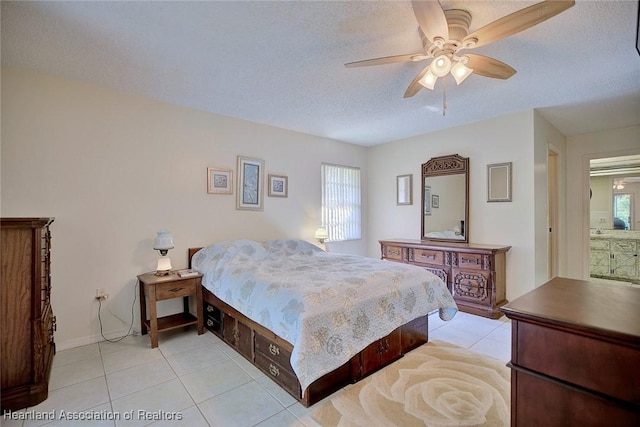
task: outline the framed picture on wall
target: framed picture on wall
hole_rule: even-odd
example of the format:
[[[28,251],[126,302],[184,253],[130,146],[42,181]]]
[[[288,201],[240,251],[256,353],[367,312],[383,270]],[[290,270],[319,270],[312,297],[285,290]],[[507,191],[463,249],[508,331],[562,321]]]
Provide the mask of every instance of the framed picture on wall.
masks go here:
[[[487,202],[512,202],[512,197],[511,172],[512,164],[511,162],[487,165]]]
[[[263,210],[264,161],[260,159],[238,156],[237,164],[238,186],[237,193],[236,208],[240,210]]]
[[[281,197],[285,198],[288,197],[288,176],[268,174],[268,196],[273,197]]]
[[[435,208],[439,208],[439,196],[437,195],[432,195],[432,207]]]
[[[412,205],[412,174],[402,175],[397,176],[397,205]]]
[[[207,192],[210,194],[232,194],[233,192],[232,182],[233,172],[231,169],[226,169],[211,167],[207,168]]]

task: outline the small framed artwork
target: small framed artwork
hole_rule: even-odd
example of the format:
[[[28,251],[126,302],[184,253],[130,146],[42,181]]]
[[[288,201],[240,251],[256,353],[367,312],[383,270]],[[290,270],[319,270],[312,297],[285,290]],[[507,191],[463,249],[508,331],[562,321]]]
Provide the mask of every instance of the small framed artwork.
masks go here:
[[[487,202],[512,202],[512,181],[511,177],[512,173],[512,163],[510,162],[487,165]]]
[[[439,196],[437,195],[432,195],[432,207],[435,208],[439,208]]]
[[[208,167],[207,170],[207,192],[210,194],[233,194],[232,180],[233,172],[231,169],[227,169]]]
[[[397,205],[412,205],[412,175],[401,175],[397,176]]]
[[[431,202],[432,204],[431,195],[431,187],[425,185],[424,188],[424,215],[426,216],[430,216],[431,214]]]
[[[264,160],[252,158],[242,156],[238,156],[237,163],[237,170],[238,182],[236,208],[240,210],[263,210],[264,178]]]
[[[281,197],[285,198],[288,197],[288,176],[268,174],[268,196],[273,197]]]

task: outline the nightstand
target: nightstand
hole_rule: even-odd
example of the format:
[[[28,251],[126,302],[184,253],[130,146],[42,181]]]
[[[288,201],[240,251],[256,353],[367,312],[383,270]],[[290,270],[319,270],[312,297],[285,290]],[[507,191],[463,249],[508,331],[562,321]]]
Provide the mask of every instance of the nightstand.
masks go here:
[[[153,272],[137,275],[139,282],[141,331],[142,335],[149,332],[151,340],[151,348],[158,347],[158,332],[169,330],[193,324],[197,324],[198,335],[203,334],[203,318],[201,280],[202,275],[181,278],[174,270],[167,275],[159,276]],[[183,297],[183,312],[158,318],[156,302],[179,297]],[[189,296],[196,296],[196,317],[189,312]],[[147,321],[147,301],[149,305],[149,318]]]

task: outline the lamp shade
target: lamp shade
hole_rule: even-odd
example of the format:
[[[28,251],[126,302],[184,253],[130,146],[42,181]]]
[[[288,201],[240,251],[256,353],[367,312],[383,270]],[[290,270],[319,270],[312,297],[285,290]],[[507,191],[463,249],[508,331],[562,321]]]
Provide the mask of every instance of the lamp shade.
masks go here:
[[[171,235],[168,231],[158,231],[154,243],[154,250],[165,250],[173,249],[174,247],[173,239]]]
[[[159,272],[168,272],[172,267],[171,263],[170,258],[166,257],[160,257],[157,263],[157,267],[156,271]]]
[[[436,82],[438,78],[432,73],[430,69],[425,73],[425,74],[422,79],[419,80],[419,83],[426,88],[433,90]]]
[[[316,231],[315,232],[315,238],[318,240],[323,241],[328,238],[328,233],[325,227],[318,227]]]
[[[446,75],[451,69],[451,61],[449,57],[445,55],[440,55],[433,60],[430,66],[430,72],[437,77],[442,77]]]
[[[458,85],[464,81],[468,76],[472,74],[473,70],[469,68],[459,61],[451,70],[451,74],[452,74]]]

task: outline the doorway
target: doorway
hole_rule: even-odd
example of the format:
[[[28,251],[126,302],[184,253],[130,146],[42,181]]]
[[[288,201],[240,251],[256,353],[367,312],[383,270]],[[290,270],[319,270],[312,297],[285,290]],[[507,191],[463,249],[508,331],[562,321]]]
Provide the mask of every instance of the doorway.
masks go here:
[[[558,275],[558,257],[559,253],[557,232],[558,218],[558,160],[559,152],[549,144],[548,151],[547,179],[548,187],[548,211],[547,215],[548,227],[547,249],[548,257],[548,279],[552,279]]]
[[[590,160],[589,181],[589,226],[589,242],[588,263],[590,280],[614,285],[627,285],[640,284],[640,261],[637,255],[640,250],[640,222],[634,212],[640,211],[640,206],[635,206],[640,199],[640,155],[627,155],[625,156],[595,158]]]

